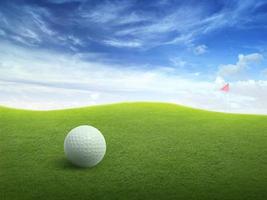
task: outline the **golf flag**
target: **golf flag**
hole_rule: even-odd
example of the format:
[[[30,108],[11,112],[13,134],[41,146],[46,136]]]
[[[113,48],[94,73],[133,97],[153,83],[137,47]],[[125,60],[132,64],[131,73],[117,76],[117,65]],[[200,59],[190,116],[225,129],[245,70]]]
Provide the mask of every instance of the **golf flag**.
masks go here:
[[[228,83],[224,85],[220,90],[224,92],[229,92],[230,89],[229,84],[230,83]]]

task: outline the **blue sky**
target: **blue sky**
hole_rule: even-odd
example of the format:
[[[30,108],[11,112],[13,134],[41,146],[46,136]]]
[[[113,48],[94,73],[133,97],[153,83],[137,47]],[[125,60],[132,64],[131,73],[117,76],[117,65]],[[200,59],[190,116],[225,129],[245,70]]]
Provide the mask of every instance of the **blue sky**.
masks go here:
[[[217,93],[216,89],[225,83],[230,81],[232,89],[232,109],[240,112],[245,105],[256,104],[262,106],[246,112],[257,112],[267,107],[264,103],[267,97],[260,95],[263,89],[267,94],[267,63],[265,59],[267,48],[267,2],[262,0],[200,1],[193,0],[181,1],[164,0],[160,1],[110,1],[74,0],[27,0],[13,1],[1,0],[0,8],[0,103],[4,105],[37,109],[49,109],[115,102],[143,100],[172,102],[209,109],[222,110],[223,95]],[[207,101],[211,101],[209,106],[205,105]],[[213,99],[206,98],[213,95]]]

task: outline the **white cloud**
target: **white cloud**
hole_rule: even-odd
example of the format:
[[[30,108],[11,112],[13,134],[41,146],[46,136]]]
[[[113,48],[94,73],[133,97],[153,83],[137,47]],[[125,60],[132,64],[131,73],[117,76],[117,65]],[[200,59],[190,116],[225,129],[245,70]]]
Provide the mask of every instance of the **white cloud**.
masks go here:
[[[135,40],[131,41],[119,40],[113,39],[109,39],[111,40],[104,40],[103,42],[107,45],[117,47],[124,47],[133,48],[137,48],[142,46],[142,43],[139,41]]]
[[[257,53],[253,53],[253,54],[244,55],[242,54],[238,55],[238,60],[236,64],[232,64],[220,65],[219,68],[218,74],[221,76],[225,77],[238,74],[239,73],[246,69],[250,64],[257,63],[263,60],[263,56],[261,54]]]
[[[218,76],[217,76],[215,80],[215,84],[219,85],[218,86],[218,87],[224,85],[226,83],[224,79],[222,77]]]
[[[188,64],[187,61],[186,61],[179,57],[172,57],[174,58],[170,58],[170,61],[173,66],[179,67],[183,68]]]
[[[207,52],[208,48],[206,45],[202,44],[202,45],[195,46],[193,49],[193,52],[197,55],[201,55]]]
[[[162,67],[152,70],[143,70],[138,67],[131,66],[107,65],[99,63],[82,60],[80,56],[74,56],[38,50],[34,51],[27,49],[3,43],[0,48],[0,104],[8,106],[35,109],[50,109],[72,107],[126,101],[152,101],[171,102],[210,110],[225,111],[227,106],[225,98],[225,94],[220,92],[219,89],[224,82],[223,78],[217,78],[216,81],[198,81],[184,78],[184,76],[177,73],[174,68],[166,67]],[[267,81],[252,81],[247,81],[230,83],[230,91],[229,95],[231,112],[259,113],[267,113]],[[256,60],[251,57],[241,60]]]

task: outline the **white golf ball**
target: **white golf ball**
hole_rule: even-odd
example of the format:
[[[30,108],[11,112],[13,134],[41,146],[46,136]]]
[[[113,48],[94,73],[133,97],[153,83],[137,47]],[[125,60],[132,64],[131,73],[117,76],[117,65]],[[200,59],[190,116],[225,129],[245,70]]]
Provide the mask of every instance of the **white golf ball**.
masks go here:
[[[103,158],[105,154],[106,150],[106,144],[104,136],[103,136],[99,130],[91,126],[86,125],[82,125],[75,128],[70,131],[66,137],[64,143],[64,151],[66,156],[69,161],[78,166],[83,167],[92,167],[98,164]]]

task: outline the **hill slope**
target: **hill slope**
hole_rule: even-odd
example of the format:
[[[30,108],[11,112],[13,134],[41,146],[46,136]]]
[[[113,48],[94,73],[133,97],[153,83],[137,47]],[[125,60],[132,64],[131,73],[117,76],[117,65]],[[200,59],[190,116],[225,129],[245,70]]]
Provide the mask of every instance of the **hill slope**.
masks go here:
[[[255,200],[267,198],[267,116],[261,116],[224,114],[191,109],[170,104],[150,103],[127,103],[67,110],[42,112],[0,108],[0,199],[134,199],[227,199],[251,199]],[[68,131],[74,127],[84,124],[94,125],[103,133],[107,142],[107,153],[103,161],[97,166],[91,169],[82,169],[76,168],[66,161],[63,150],[63,141]]]

